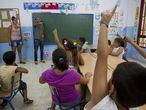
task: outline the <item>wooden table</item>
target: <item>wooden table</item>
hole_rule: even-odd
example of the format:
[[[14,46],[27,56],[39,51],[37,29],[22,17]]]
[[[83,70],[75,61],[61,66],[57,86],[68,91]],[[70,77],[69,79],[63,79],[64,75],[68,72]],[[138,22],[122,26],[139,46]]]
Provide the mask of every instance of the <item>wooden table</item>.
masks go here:
[[[84,76],[87,72],[91,72],[89,73],[94,74],[95,65],[97,57],[97,54],[95,53],[82,53],[82,56],[85,62],[85,64],[81,66],[79,66],[80,71]],[[107,77],[108,81],[111,77],[113,72],[117,66],[119,64],[125,61],[121,59],[120,58],[109,55],[108,58],[108,68],[107,72],[108,71]],[[90,93],[92,94],[93,77],[94,76],[92,76],[87,86],[88,86]],[[140,106],[140,110],[146,110],[146,105],[141,107]]]
[[[94,74],[95,65],[97,57],[97,54],[95,53],[82,53],[82,56],[85,62],[85,64],[81,66],[79,66],[81,72],[84,76],[87,72],[91,72],[89,73]],[[113,56],[109,56],[108,59],[108,74],[107,79],[109,80],[111,77],[114,70],[119,63],[123,62],[125,61],[121,59]],[[92,85],[93,81],[93,77],[92,75],[91,79],[88,84],[88,87],[91,93],[92,93]]]

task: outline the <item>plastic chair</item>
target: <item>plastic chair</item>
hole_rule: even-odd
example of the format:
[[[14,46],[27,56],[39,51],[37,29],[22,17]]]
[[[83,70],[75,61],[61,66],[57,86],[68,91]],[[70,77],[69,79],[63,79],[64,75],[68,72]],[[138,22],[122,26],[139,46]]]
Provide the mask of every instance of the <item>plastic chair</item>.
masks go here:
[[[18,88],[14,90],[14,88],[15,76],[13,76],[11,80],[11,84],[10,95],[5,97],[0,97],[0,99],[7,100],[8,103],[12,110],[16,110],[15,109],[12,104],[11,102],[12,100],[19,91],[20,93],[23,97],[23,94],[21,90],[20,90],[18,86]],[[20,82],[22,78],[22,74],[20,74],[20,78],[19,80]]]
[[[56,103],[55,101],[56,105],[58,105],[60,110],[69,110],[74,109],[75,110],[76,107],[81,105],[82,102],[80,102],[71,106],[67,106],[67,107],[62,104],[60,98],[56,87],[51,87],[53,86],[50,87],[52,95],[56,97]],[[55,108],[53,109],[55,110]]]

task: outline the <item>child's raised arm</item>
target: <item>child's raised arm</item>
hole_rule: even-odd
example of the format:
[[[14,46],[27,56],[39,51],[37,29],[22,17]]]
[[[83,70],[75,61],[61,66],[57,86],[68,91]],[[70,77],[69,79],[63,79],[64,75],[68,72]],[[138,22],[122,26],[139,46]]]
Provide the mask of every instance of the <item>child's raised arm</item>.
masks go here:
[[[58,48],[60,48],[64,49],[64,48],[60,41],[58,36],[57,29],[54,29],[53,32],[55,43],[56,43]]]
[[[133,41],[132,40],[130,37],[126,36],[125,39],[125,40],[131,44],[139,53],[140,54],[146,59],[146,52],[145,52],[140,48],[142,47],[140,47]]]
[[[102,16],[100,30],[98,44],[98,49],[97,53],[98,55],[98,59],[97,59],[95,68],[93,81],[92,94],[91,98],[89,102],[86,107],[87,110],[89,110],[104,98],[108,93],[108,89],[107,74],[107,60],[109,52],[108,41],[107,37],[108,29],[108,25],[112,17],[116,10],[117,6],[115,6],[114,10],[112,12],[108,12],[102,13]]]

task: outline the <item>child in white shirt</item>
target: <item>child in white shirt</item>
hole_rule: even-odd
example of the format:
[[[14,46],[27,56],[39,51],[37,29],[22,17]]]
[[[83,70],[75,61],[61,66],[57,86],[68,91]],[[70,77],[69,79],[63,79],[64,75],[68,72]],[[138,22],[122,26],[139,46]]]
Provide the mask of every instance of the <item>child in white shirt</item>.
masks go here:
[[[106,12],[102,13],[101,24],[98,43],[98,48],[97,55],[98,53],[98,58],[96,62],[95,71],[93,79],[93,83],[92,94],[91,98],[87,105],[86,104],[85,110],[127,110],[131,108],[130,110],[134,110],[138,109],[132,107],[137,107],[145,104],[146,102],[146,85],[145,87],[146,81],[146,68],[136,63],[132,62],[125,62],[118,65],[114,71],[112,76],[110,80],[108,82],[107,77],[107,70],[108,70],[107,66],[109,51],[107,36],[108,30],[108,25],[112,17],[116,10],[117,6],[116,6],[112,12]]]
[[[124,54],[124,49],[123,44],[124,46],[124,40],[121,38],[116,38],[113,43],[110,47],[111,48],[111,52],[110,55],[115,56],[116,56],[122,59]]]
[[[83,53],[90,53],[91,52],[89,47],[88,43],[84,37],[80,37],[79,41],[80,39],[79,45],[80,43],[81,48],[80,52]]]

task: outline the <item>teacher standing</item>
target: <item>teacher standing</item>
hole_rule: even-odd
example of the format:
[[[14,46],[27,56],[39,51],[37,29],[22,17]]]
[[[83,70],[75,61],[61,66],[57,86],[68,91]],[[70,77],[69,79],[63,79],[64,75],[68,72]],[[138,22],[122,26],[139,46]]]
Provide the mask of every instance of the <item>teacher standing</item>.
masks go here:
[[[35,33],[34,38],[34,58],[35,64],[38,64],[38,49],[40,46],[40,61],[41,63],[45,63],[44,59],[43,58],[44,54],[43,56],[44,51],[43,53],[44,49],[44,28],[43,23],[42,23],[40,18],[38,17],[36,17],[34,23],[34,35]]]
[[[17,18],[13,16],[12,19],[12,23],[10,27],[9,28],[9,35],[10,39],[9,37],[10,43],[10,45],[12,49],[12,51],[16,53],[16,49],[17,50],[19,58],[20,65],[21,64],[25,64],[25,63],[22,59],[22,45],[23,45],[21,33],[20,24],[19,26]]]

